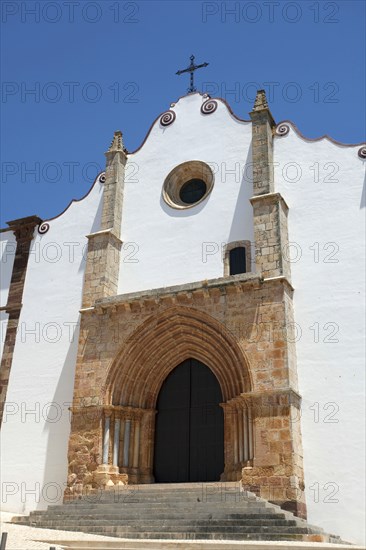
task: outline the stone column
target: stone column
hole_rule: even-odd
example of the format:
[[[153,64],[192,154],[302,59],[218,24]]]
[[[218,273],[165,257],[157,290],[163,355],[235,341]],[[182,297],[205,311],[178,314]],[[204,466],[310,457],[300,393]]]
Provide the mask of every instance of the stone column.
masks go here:
[[[77,370],[82,369],[85,343],[85,335],[88,331],[88,315],[96,300],[117,294],[120,259],[121,241],[120,239],[125,166],[127,161],[127,153],[123,146],[121,132],[115,132],[110,148],[106,153],[106,170],[104,178],[103,207],[100,231],[87,235],[88,245],[82,301]],[[98,439],[104,438],[103,456],[98,457],[98,465],[93,474],[93,483],[99,486],[110,485],[114,483],[125,482],[128,476],[121,476],[117,465],[112,465],[115,461],[113,440],[115,433],[114,415],[111,420],[106,420],[104,435],[99,425]],[[74,393],[74,408],[78,401],[81,392],[86,400],[92,399],[90,395],[85,395],[84,388],[80,388],[78,378],[76,378]],[[77,453],[78,440],[71,432],[69,446],[69,454]],[[104,411],[104,419],[110,418],[110,410],[105,406]],[[92,428],[86,424],[83,429],[87,432]],[[80,476],[80,483],[83,483],[84,476]],[[73,468],[69,460],[69,471]],[[102,449],[98,448],[99,455]]]
[[[248,452],[248,461],[252,461],[254,457],[254,453],[253,424],[253,416],[252,411],[250,407],[248,407],[246,411],[247,419],[247,430]]]
[[[253,109],[250,115],[252,122],[252,151],[253,173],[253,192],[254,196],[270,193],[274,191],[273,158],[273,129],[276,124],[269,109],[266,97],[264,90],[258,90]]]
[[[110,437],[110,420],[111,418],[110,413],[108,414],[105,413],[104,425],[103,442],[102,464],[107,465],[109,464],[109,459]]]
[[[235,403],[223,403],[222,405],[224,412],[224,472],[222,477],[222,481],[236,481],[237,479],[236,473],[237,459],[237,454],[238,446],[237,448],[236,410]]]
[[[134,432],[133,453],[133,461],[132,465],[134,469],[139,467],[139,459],[140,437],[140,418],[136,418],[134,422]]]
[[[238,406],[237,410],[238,430],[238,447],[239,451],[238,454],[239,462],[243,464],[244,456],[244,435],[243,416],[243,412],[242,407]]]
[[[243,419],[243,431],[244,435],[243,446],[244,446],[243,451],[243,460],[245,463],[249,461],[251,457],[252,448],[251,450],[252,445],[249,442],[250,436],[249,432],[248,417],[248,413],[246,405],[245,407],[244,405],[242,413]]]
[[[88,241],[88,249],[83,292],[83,309],[93,306],[95,300],[117,294],[120,259],[121,242],[120,237],[123,199],[125,166],[127,161],[127,155],[123,145],[122,132],[115,132],[112,143],[106,154],[106,168],[101,227],[100,231],[87,235]]]
[[[156,410],[150,409],[144,411],[141,418],[140,440],[139,453],[139,483],[151,483],[154,481],[153,472],[154,441],[155,423],[155,418]]]
[[[130,452],[131,430],[131,420],[132,419],[129,418],[125,419],[124,441],[123,450],[123,467],[127,469],[130,465]]]
[[[257,271],[265,278],[285,276],[290,282],[290,269],[288,259],[288,252],[286,248],[288,243],[287,218],[288,208],[286,203],[279,193],[275,193],[273,161],[273,135],[276,124],[269,109],[264,90],[259,90],[250,116],[252,120],[252,150],[253,172],[253,195],[251,202],[253,207],[256,266]]]
[[[237,419],[238,429],[238,461],[242,467],[242,465],[247,465],[248,462],[252,462],[253,458],[253,437],[252,414],[245,401],[239,398],[236,402]]]
[[[239,439],[238,418],[238,414],[237,407],[233,406],[231,411],[232,415],[232,426],[233,438],[232,436],[233,442],[233,458],[234,466],[238,464],[239,460]]]
[[[121,421],[119,412],[117,411],[116,410],[115,415],[114,433],[113,448],[113,466],[118,466],[119,464],[119,455],[120,433],[120,425]]]
[[[255,416],[254,423],[248,421],[248,426],[253,426],[253,436],[248,442],[253,441],[253,465],[243,469],[243,478],[245,486],[250,486],[263,497],[305,518],[306,510],[303,487],[302,453],[301,444],[300,425],[291,421],[291,410],[299,410],[300,397],[297,393],[297,374],[295,342],[290,338],[285,338],[283,349],[283,363],[287,378],[288,386],[272,394],[247,396],[248,408]],[[283,286],[284,315],[279,322],[281,330],[287,333],[294,322],[290,265],[289,261],[287,216],[288,207],[283,197],[275,189],[273,162],[273,139],[275,123],[268,107],[264,91],[260,90],[257,94],[253,110],[250,114],[252,120],[253,192],[252,198],[256,263],[256,269],[268,285],[268,302],[278,293],[279,285]]]
[[[29,256],[29,252],[35,229],[42,221],[38,216],[31,216],[7,222],[10,228],[14,232],[16,239],[16,248],[7,304],[2,310],[9,314],[0,369],[0,425],[1,425],[12,363],[17,331],[20,315],[25,280]]]
[[[117,462],[118,458],[119,430],[119,418],[117,419],[119,412],[114,409],[114,407],[106,407],[103,412],[104,418],[102,449],[102,464],[99,464],[93,475],[93,482],[99,487],[112,486],[121,482],[125,482],[125,479],[119,475],[119,470]],[[118,437],[116,438],[116,433]]]

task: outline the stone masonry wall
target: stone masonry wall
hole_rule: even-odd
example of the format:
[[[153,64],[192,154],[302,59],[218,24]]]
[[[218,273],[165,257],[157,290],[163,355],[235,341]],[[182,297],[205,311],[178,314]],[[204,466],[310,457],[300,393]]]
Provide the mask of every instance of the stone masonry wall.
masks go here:
[[[253,417],[254,457],[249,465],[239,461],[233,450],[234,440],[226,433],[225,442],[227,461],[223,479],[240,479],[243,466],[249,467],[253,487],[263,496],[273,482],[281,487],[273,499],[281,503],[289,500],[288,508],[304,511],[302,493],[292,500],[287,498],[289,475],[298,477],[298,487],[303,485],[302,470],[295,457],[302,457],[301,442],[291,423],[291,410],[301,406],[292,371],[293,349],[288,344],[289,329],[287,320],[286,303],[292,291],[284,280],[264,281],[252,274],[160,290],[121,296],[100,300],[82,315],[73,407],[73,418],[69,449],[70,479],[81,486],[93,484],[93,473],[102,462],[102,410],[111,405],[114,397],[121,390],[120,385],[130,384],[132,393],[128,398],[144,409],[154,408],[159,388],[167,373],[164,366],[164,357],[169,356],[171,370],[184,359],[193,355],[212,367],[222,386],[228,377],[237,378],[223,393],[229,417],[240,402],[249,408]],[[242,364],[233,366],[233,375],[227,368],[216,367],[216,356],[226,356],[225,344],[220,343],[228,340],[240,350]],[[169,331],[179,330],[179,315],[184,316],[187,311],[201,323],[192,327],[184,337],[184,346],[174,337],[169,340]],[[139,339],[139,329],[146,323],[155,349],[147,349],[144,340]],[[122,470],[138,483],[144,476],[153,475],[145,459],[145,470],[140,478],[138,465],[133,471]],[[215,344],[211,344],[206,334],[212,319],[217,335]],[[137,338],[141,355],[140,360],[132,360]],[[113,376],[113,367],[121,354],[125,358],[115,371],[119,375]],[[153,446],[151,434],[142,432],[140,442],[143,449],[145,435]],[[272,475],[263,475],[257,468],[272,468]],[[122,407],[128,403],[113,403]]]

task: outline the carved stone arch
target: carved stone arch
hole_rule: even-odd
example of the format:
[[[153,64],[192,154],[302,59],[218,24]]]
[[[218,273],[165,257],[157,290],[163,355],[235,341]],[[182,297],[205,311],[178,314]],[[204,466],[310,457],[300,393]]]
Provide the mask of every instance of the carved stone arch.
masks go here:
[[[241,395],[250,393],[253,387],[248,359],[245,352],[225,325],[206,313],[187,306],[175,306],[166,309],[159,314],[152,315],[136,328],[118,352],[107,373],[103,407],[104,413],[103,443],[104,455],[102,468],[109,468],[110,475],[127,474],[131,483],[144,483],[154,481],[153,470],[155,419],[157,400],[161,387],[173,369],[188,359],[195,359],[211,369],[218,381],[223,396],[224,434],[224,454],[225,468],[221,476],[222,480],[240,479],[242,466],[253,459],[253,438],[251,413]],[[244,451],[239,453],[239,439]]]
[[[251,390],[252,386],[249,364],[244,351],[224,325],[209,315],[192,308],[181,306],[167,309],[159,315],[151,316],[133,332],[110,367],[107,377],[106,384],[108,389],[106,394],[107,404],[121,406],[129,406],[143,408],[154,408],[161,385],[172,369],[181,362],[190,357],[194,358],[206,364],[213,371],[219,382],[225,402]]]

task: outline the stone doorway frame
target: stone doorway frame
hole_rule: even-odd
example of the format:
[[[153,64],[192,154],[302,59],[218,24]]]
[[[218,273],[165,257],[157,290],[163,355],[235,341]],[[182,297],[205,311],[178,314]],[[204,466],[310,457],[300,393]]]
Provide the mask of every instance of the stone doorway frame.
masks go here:
[[[224,401],[221,405],[224,412],[224,458],[225,466],[221,481],[241,480],[242,468],[252,464],[254,446],[251,408],[240,395],[251,391],[250,371],[245,354],[223,325],[208,315],[188,307],[168,309],[154,319],[149,319],[134,332],[111,366],[107,377],[105,397],[106,402],[102,411],[102,421],[103,469],[114,476],[118,473],[127,474],[130,483],[154,483],[153,468],[156,405],[162,384],[170,372],[180,363],[189,358],[196,359],[209,367],[216,377],[220,385]]]
[[[259,495],[304,517],[306,513],[304,497],[300,421],[300,397],[297,392],[295,346],[290,329],[293,323],[291,304],[293,290],[284,279],[264,280],[254,274],[245,274],[227,278],[164,289],[152,296],[143,292],[100,300],[94,307],[82,310],[69,449],[69,479],[64,498],[74,498],[77,493],[120,483],[153,483],[152,460],[156,399],[163,380],[176,364],[192,356],[211,368],[219,381],[223,395],[225,443],[225,467],[222,481],[242,480],[244,486]],[[252,431],[247,450],[242,435],[249,426]],[[123,454],[128,458],[128,466],[120,461]],[[273,320],[268,331],[268,318]]]

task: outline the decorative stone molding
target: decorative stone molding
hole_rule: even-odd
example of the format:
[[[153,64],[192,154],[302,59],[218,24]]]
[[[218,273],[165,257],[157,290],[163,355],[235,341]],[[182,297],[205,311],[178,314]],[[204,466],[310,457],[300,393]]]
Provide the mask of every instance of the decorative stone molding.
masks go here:
[[[201,109],[201,113],[205,115],[211,114],[217,110],[218,105],[217,101],[209,99],[202,104]]]
[[[224,411],[225,438],[227,442],[225,446],[225,467],[223,475],[223,480],[232,481],[240,480],[242,467],[245,465],[253,465],[254,451],[253,422],[253,413],[251,408],[243,401],[237,398],[225,403],[220,404]]]
[[[278,136],[284,136],[288,134],[290,130],[290,127],[286,124],[282,124],[284,123],[277,125],[275,129],[275,134]]]
[[[113,138],[110,146],[108,150],[108,153],[113,152],[126,152],[126,150],[124,146],[122,132],[120,131],[116,131]]]
[[[176,118],[176,114],[174,111],[170,110],[167,111],[161,115],[159,123],[164,127],[166,127],[170,125],[174,122]]]
[[[295,390],[291,388],[283,389],[262,392],[251,392],[240,394],[240,400],[242,400],[255,411],[256,416],[272,416],[274,411],[278,414],[283,414],[292,406],[299,410],[301,406],[301,397]]]
[[[39,234],[43,234],[47,233],[50,228],[50,224],[46,222],[42,222],[39,226],[38,228],[38,232]]]
[[[267,100],[265,90],[258,90],[256,95],[255,102],[253,107],[253,111],[260,111],[267,110],[269,109]]]
[[[119,468],[111,465],[105,464],[100,464],[93,474],[93,484],[98,488],[102,488],[113,487],[117,485],[128,485],[128,475],[124,473],[120,475]]]
[[[280,276],[264,279],[256,273],[239,274],[228,278],[220,278],[169,287],[114,296],[96,300],[95,306],[80,309],[80,313],[84,315],[104,315],[107,311],[112,310],[119,313],[129,313],[133,310],[137,311],[138,307],[144,307],[142,302],[148,300],[151,307],[151,313],[158,309],[162,306],[166,307],[175,305],[178,301],[183,301],[187,304],[202,304],[207,300],[213,300],[216,302],[223,296],[234,293],[244,293],[249,292],[254,289],[259,289],[264,285],[271,287],[277,285],[284,286],[292,292],[294,289],[286,277]]]
[[[269,193],[264,195],[254,196],[249,199],[252,205],[255,203],[259,203],[261,204],[266,203],[271,204],[275,204],[280,201],[285,212],[288,212],[289,208],[285,200],[280,193],[276,192],[272,192],[274,193]]]
[[[205,361],[206,353],[212,357],[210,365],[220,384],[225,401],[241,394],[244,388],[248,391],[251,385],[247,359],[231,334],[222,325],[203,313],[188,307],[181,306],[161,312],[154,323],[149,319],[138,328],[126,342],[117,359],[110,367],[106,381],[112,403],[122,403],[126,406],[148,409],[154,409],[160,387],[173,366],[170,360],[174,355],[174,363],[179,364],[188,356],[193,354],[198,360]],[[201,348],[202,339],[205,343],[205,352]],[[159,359],[162,349],[164,349],[164,358]]]

